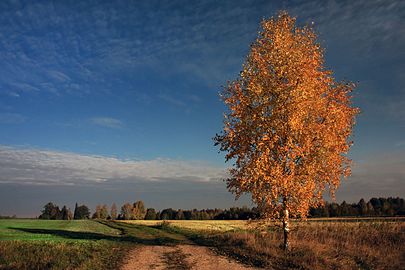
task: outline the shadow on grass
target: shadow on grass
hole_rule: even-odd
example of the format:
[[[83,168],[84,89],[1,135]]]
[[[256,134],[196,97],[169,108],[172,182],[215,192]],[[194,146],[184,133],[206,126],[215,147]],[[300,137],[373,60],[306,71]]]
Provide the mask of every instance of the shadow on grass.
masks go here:
[[[64,230],[31,228],[26,228],[8,227],[10,229],[33,234],[46,234],[74,240],[107,240],[111,241],[132,243],[150,245],[173,245],[186,242],[188,240],[181,235],[168,234],[163,231],[145,226],[139,225],[119,224],[115,222],[99,222],[102,224],[120,231],[120,235],[111,235],[93,232],[81,232]]]
[[[10,227],[7,229],[10,229],[33,234],[45,234],[57,236],[64,238],[70,239],[81,240],[79,239],[88,240],[101,240],[101,239],[117,241],[121,237],[117,236],[111,236],[97,233],[87,232],[79,232],[63,230],[50,229],[46,229],[24,228]]]

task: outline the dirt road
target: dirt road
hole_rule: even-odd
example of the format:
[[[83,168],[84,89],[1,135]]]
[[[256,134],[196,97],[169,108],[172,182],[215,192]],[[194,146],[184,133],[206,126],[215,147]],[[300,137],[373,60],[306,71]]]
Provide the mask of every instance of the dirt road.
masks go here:
[[[254,269],[256,268],[249,267],[223,256],[218,255],[206,247],[186,244],[179,244],[181,245],[169,246],[147,245],[139,246],[131,251],[128,256],[126,263],[122,268],[122,270],[141,270],[152,269],[157,270],[176,269],[183,270],[187,269],[210,270],[225,269],[233,270]]]

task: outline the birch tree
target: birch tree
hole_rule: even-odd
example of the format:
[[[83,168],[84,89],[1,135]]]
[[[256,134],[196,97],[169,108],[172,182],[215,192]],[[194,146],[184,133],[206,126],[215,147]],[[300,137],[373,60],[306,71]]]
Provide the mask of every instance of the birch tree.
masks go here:
[[[352,91],[356,85],[350,82],[337,82],[334,78],[332,72],[324,67],[323,51],[311,26],[300,27],[296,25],[296,19],[281,11],[277,17],[262,21],[262,28],[251,48],[239,77],[235,80],[228,83],[221,95],[228,109],[224,116],[224,130],[213,139],[221,150],[226,152],[226,160],[233,163],[227,183],[228,189],[238,197],[244,193],[249,193],[261,211],[262,217],[266,219],[275,219],[282,222],[284,237],[284,248],[288,249],[289,218],[306,218],[310,208],[322,204],[324,191],[328,190],[333,197],[342,177],[350,175],[350,161],[347,154],[352,143],[350,139],[358,108],[353,107],[351,103]]]

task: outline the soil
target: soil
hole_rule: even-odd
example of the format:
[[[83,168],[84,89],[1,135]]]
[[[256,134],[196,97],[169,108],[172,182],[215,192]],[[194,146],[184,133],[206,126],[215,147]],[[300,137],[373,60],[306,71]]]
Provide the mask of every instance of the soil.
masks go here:
[[[182,244],[183,245],[168,246],[146,245],[139,246],[131,251],[130,252],[124,265],[121,270],[147,270],[151,269],[156,270],[175,270],[173,269],[184,270],[188,269],[195,270],[209,270],[226,269],[232,270],[257,269],[245,265],[232,259],[217,254],[213,251],[206,247],[194,245]]]

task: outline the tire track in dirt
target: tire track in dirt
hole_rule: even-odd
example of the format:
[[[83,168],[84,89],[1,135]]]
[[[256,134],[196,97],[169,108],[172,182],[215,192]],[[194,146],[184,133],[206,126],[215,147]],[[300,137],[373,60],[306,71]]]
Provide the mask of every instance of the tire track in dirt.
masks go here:
[[[165,261],[166,265],[166,269],[172,269],[185,270],[190,269],[190,266],[186,260],[187,255],[182,252],[177,246],[176,249],[173,251],[163,254]]]
[[[137,269],[141,270],[148,269],[161,270],[166,269],[166,263],[163,256],[166,253],[172,252],[176,249],[174,247],[166,246],[151,246],[140,246],[130,251],[127,257],[127,260],[121,269],[122,270],[133,270]]]
[[[131,251],[128,255],[127,260],[121,270],[169,270],[189,270],[215,270],[219,269],[242,270],[254,269],[256,268],[246,266],[227,257],[218,255],[206,247],[193,245],[183,245],[169,246],[147,245],[139,246]]]

